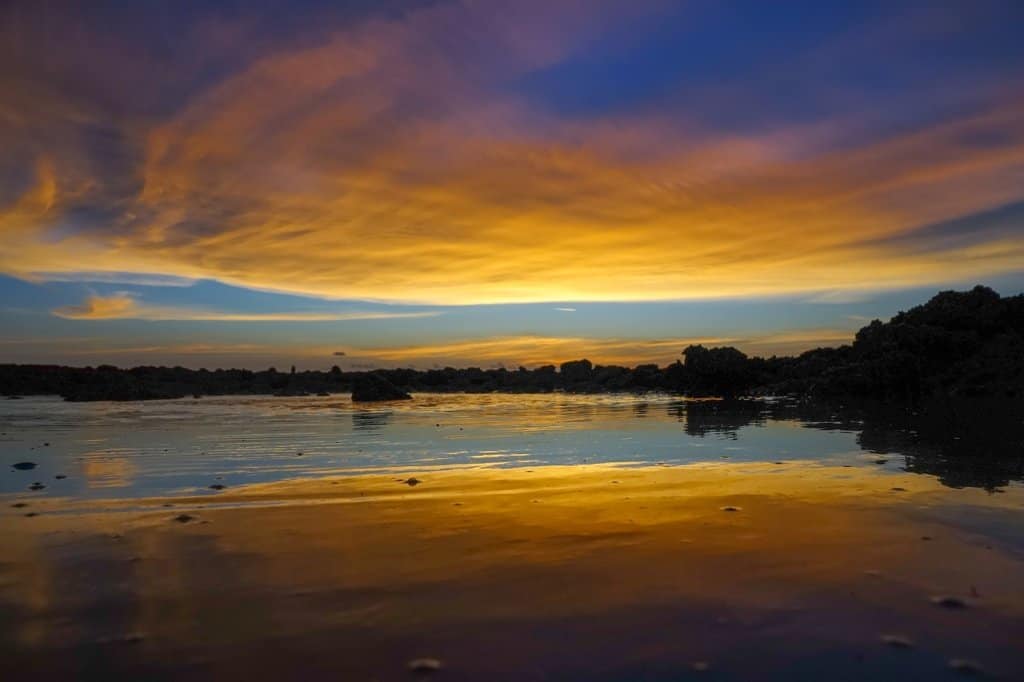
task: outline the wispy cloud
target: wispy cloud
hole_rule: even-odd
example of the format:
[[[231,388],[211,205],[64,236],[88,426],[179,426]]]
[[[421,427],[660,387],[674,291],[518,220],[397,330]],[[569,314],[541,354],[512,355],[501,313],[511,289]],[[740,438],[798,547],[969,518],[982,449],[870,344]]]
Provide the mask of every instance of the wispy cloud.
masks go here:
[[[138,64],[115,58],[117,49],[82,55],[53,41],[37,41],[46,63],[89,76],[73,94],[52,81],[7,72],[0,175],[20,178],[0,195],[0,271],[23,277],[71,276],[86,262],[97,273],[138,272],[188,280],[206,277],[249,287],[351,299],[454,304],[525,301],[658,300],[829,291],[856,292],[978,278],[1021,269],[1024,235],[1017,222],[959,237],[918,228],[977,214],[1020,200],[1024,162],[1024,103],[1014,82],[990,89],[959,81],[955,104],[940,112],[914,111],[916,124],[866,129],[861,115],[886,106],[837,81],[815,94],[856,105],[851,113],[796,117],[743,128],[715,128],[701,94],[749,109],[744,82],[667,101],[664,109],[625,106],[587,116],[564,116],[507,86],[524,75],[562,63],[632,14],[657,13],[670,3],[565,2],[438,3],[319,30],[316,40],[278,41],[259,52],[236,35],[229,44],[244,47],[246,56],[215,80],[176,83],[176,99],[154,112],[132,108],[166,96]],[[225,54],[223,32],[190,32],[197,70]],[[110,117],[100,104],[126,80],[144,91]],[[110,304],[61,313],[84,318],[119,314]],[[878,53],[903,47],[900,31],[876,36]],[[854,37],[837,59],[869,57]],[[808,65],[787,63],[793,74]]]
[[[49,18],[21,29],[1,56],[3,84],[0,177],[16,178],[0,189],[0,271],[28,278],[73,278],[88,263],[91,277],[118,282],[126,271],[185,281],[206,278],[253,288],[349,299],[453,304],[540,301],[658,300],[834,291],[849,297],[865,291],[976,279],[1022,268],[1024,237],[1019,221],[967,232],[956,222],[957,240],[926,226],[977,215],[1020,200],[1024,164],[1024,102],[1017,81],[997,78],[944,78],[900,94],[907,118],[899,127],[865,124],[895,95],[870,93],[819,73],[823,65],[866,59],[888,74],[899,66],[889,54],[905,49],[908,25],[934,41],[949,40],[948,13],[934,10],[890,30],[843,34],[827,56],[788,54],[772,79],[817,74],[806,96],[814,103],[839,100],[847,104],[751,124],[715,127],[716,114],[758,110],[749,79],[667,94],[659,106],[620,106],[586,116],[564,115],[513,87],[522,77],[564,64],[616,28],[678,4],[661,2],[495,2],[421,4],[352,22],[314,15],[305,24],[316,29],[308,40],[247,40],[244,29],[216,24],[186,27],[187,68],[144,49],[144,36],[113,34],[62,42]],[[937,88],[948,98],[940,112],[927,106]],[[69,315],[94,316],[104,310],[69,310]],[[172,87],[151,74],[175,74]]]
[[[182,308],[144,305],[132,296],[124,294],[109,296],[89,296],[82,304],[59,307],[51,312],[58,317],[75,320],[100,320],[129,319],[155,321],[206,321],[229,322],[312,322],[398,319],[435,317],[443,313],[438,311],[365,311],[323,312],[273,312],[261,313],[218,311],[195,308]]]

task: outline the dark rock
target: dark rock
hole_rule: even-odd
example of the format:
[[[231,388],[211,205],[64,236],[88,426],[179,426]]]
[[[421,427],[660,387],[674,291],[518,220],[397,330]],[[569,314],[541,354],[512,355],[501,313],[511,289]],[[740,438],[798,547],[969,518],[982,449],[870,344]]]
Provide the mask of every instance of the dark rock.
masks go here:
[[[173,518],[174,522],[175,521],[182,524],[187,523],[196,519],[192,516],[187,514],[181,514]]]
[[[67,478],[67,476],[62,474],[57,474],[59,475],[55,475],[55,479],[58,480],[63,480]]]
[[[725,507],[721,507],[721,511],[730,512],[736,512],[740,511],[740,507],[730,506],[723,506]]]
[[[414,477],[412,477],[403,481],[401,481],[412,487],[413,487],[421,483],[421,481]]]
[[[417,658],[408,662],[407,667],[411,672],[423,674],[424,673],[430,673],[438,671],[442,668],[442,664],[440,660],[432,658]]]
[[[43,490],[47,487],[40,482],[35,482],[27,488],[30,490],[35,491]]]
[[[25,461],[23,462],[18,462],[12,465],[12,468],[19,470],[31,470],[36,468],[37,464],[33,462]]]
[[[372,373],[359,376],[354,382],[352,396],[352,401],[363,402],[389,401],[400,400],[408,400],[413,397],[397,387],[382,376]]]
[[[904,636],[900,635],[887,634],[880,637],[881,642],[886,645],[893,648],[906,649],[913,648],[914,644],[910,639]]]
[[[947,664],[950,669],[965,675],[982,675],[984,671],[983,667],[976,662],[964,659],[951,659]]]
[[[940,606],[944,608],[956,610],[967,608],[967,604],[964,600],[954,596],[937,596],[931,598],[931,602],[935,605]]]
[[[224,487],[227,487],[222,484],[214,484],[209,486],[210,489],[215,490],[222,490],[226,488]]]

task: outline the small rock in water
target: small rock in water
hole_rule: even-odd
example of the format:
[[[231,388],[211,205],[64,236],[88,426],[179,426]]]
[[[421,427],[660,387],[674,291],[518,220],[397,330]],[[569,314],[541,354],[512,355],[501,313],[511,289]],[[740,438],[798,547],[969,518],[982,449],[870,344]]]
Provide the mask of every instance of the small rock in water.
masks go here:
[[[226,487],[222,484],[214,484],[209,486],[210,489],[217,490],[222,490]]]
[[[879,465],[883,465],[887,463],[888,461],[889,460],[883,458],[879,458],[879,459],[874,460],[874,463]]]
[[[45,447],[49,447],[50,445],[50,443],[48,442],[44,442],[43,445]]]
[[[36,463],[28,461],[18,462],[12,465],[12,468],[19,470],[30,470],[34,469],[37,465]]]
[[[196,518],[192,516],[187,514],[181,514],[175,517],[174,516],[174,521],[181,523],[188,523]]]
[[[416,673],[430,673],[438,671],[442,668],[442,664],[440,660],[432,658],[417,658],[408,662],[407,666],[410,671]]]
[[[737,512],[741,510],[741,508],[733,506],[725,506],[720,508],[721,511],[730,512]]]
[[[966,675],[979,675],[983,674],[984,670],[981,665],[973,661],[965,659],[951,659],[948,663],[948,667],[953,670]]]
[[[300,452],[295,453],[297,454],[295,455],[300,457],[304,455],[304,453],[300,451]]]
[[[40,482],[35,482],[27,488],[30,490],[35,491],[43,490],[47,487]]]
[[[412,477],[402,481],[411,487],[413,487],[421,483],[421,481],[414,477]]]
[[[62,474],[57,474],[59,475],[55,475],[55,479],[58,480],[63,480],[67,478],[67,476]]]
[[[964,600],[954,596],[936,596],[931,598],[931,602],[935,605],[950,609],[963,609],[967,607],[967,604]]]
[[[906,489],[902,487],[893,487],[892,486],[891,491],[898,492],[906,492]]]
[[[881,641],[886,645],[895,648],[906,649],[913,648],[914,644],[909,638],[901,635],[885,634],[880,637]]]

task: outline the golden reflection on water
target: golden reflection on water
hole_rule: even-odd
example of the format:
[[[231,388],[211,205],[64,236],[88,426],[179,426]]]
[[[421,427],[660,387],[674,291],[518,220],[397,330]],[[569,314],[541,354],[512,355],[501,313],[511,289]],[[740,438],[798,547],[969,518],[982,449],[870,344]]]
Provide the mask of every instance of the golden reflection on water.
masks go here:
[[[257,485],[225,491],[208,502],[191,499],[133,501],[40,503],[36,518],[21,517],[29,508],[5,510],[2,523],[5,554],[0,570],[0,604],[4,659],[47,680],[82,674],[157,674],[194,679],[333,676],[337,679],[406,679],[405,661],[425,655],[442,659],[444,679],[676,679],[706,671],[721,679],[818,679],[827,671],[833,679],[914,675],[941,679],[951,658],[978,659],[988,669],[1011,679],[1024,668],[1019,642],[1024,634],[1024,558],[1012,535],[1024,515],[1024,495],[1018,486],[996,496],[975,490],[951,491],[929,477],[846,467],[727,463],[682,467],[552,466],[529,469],[426,469],[410,487],[407,474],[379,474]],[[963,610],[945,610],[929,602],[935,595],[954,595],[968,604]],[[884,633],[908,637],[916,647],[900,652],[879,642]],[[182,512],[194,518],[183,524],[172,519]]]
[[[136,470],[135,464],[127,457],[114,456],[100,452],[90,452],[83,456],[81,464],[82,474],[87,481],[89,487],[94,489],[107,488],[124,488],[132,485]]]

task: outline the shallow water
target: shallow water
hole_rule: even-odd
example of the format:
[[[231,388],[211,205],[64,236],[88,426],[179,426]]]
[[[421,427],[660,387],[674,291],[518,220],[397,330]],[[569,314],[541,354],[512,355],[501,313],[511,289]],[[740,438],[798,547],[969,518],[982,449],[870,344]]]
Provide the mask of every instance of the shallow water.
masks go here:
[[[628,680],[727,679],[957,679],[966,674],[1024,680],[1024,500],[1015,417],[999,416],[980,429],[960,411],[936,424],[855,407],[685,401],[668,396],[438,396],[363,408],[343,398],[216,398],[129,404],[74,404],[35,398],[0,403],[0,462],[38,464],[0,472],[0,678],[31,674],[35,678],[410,680],[409,660],[426,657],[441,661],[435,679]],[[958,418],[972,426],[948,430]]]
[[[907,457],[921,457],[913,446],[878,449],[877,443],[864,443],[865,415],[772,409],[773,403],[742,403],[731,406],[705,401],[685,401],[669,396],[487,395],[419,395],[415,401],[369,406],[355,405],[345,397],[317,398],[231,397],[126,403],[67,403],[53,397],[0,401],[0,463],[34,462],[36,469],[0,475],[0,493],[23,493],[37,480],[48,487],[40,496],[109,498],[163,495],[213,495],[210,485],[232,486],[289,479],[358,473],[382,468],[411,470],[440,467],[492,466],[505,467],[615,462],[683,464],[712,461],[752,462],[786,460],[876,466],[895,471],[907,466]],[[889,452],[895,457],[880,465],[877,453]],[[981,479],[966,484],[989,483]]]

